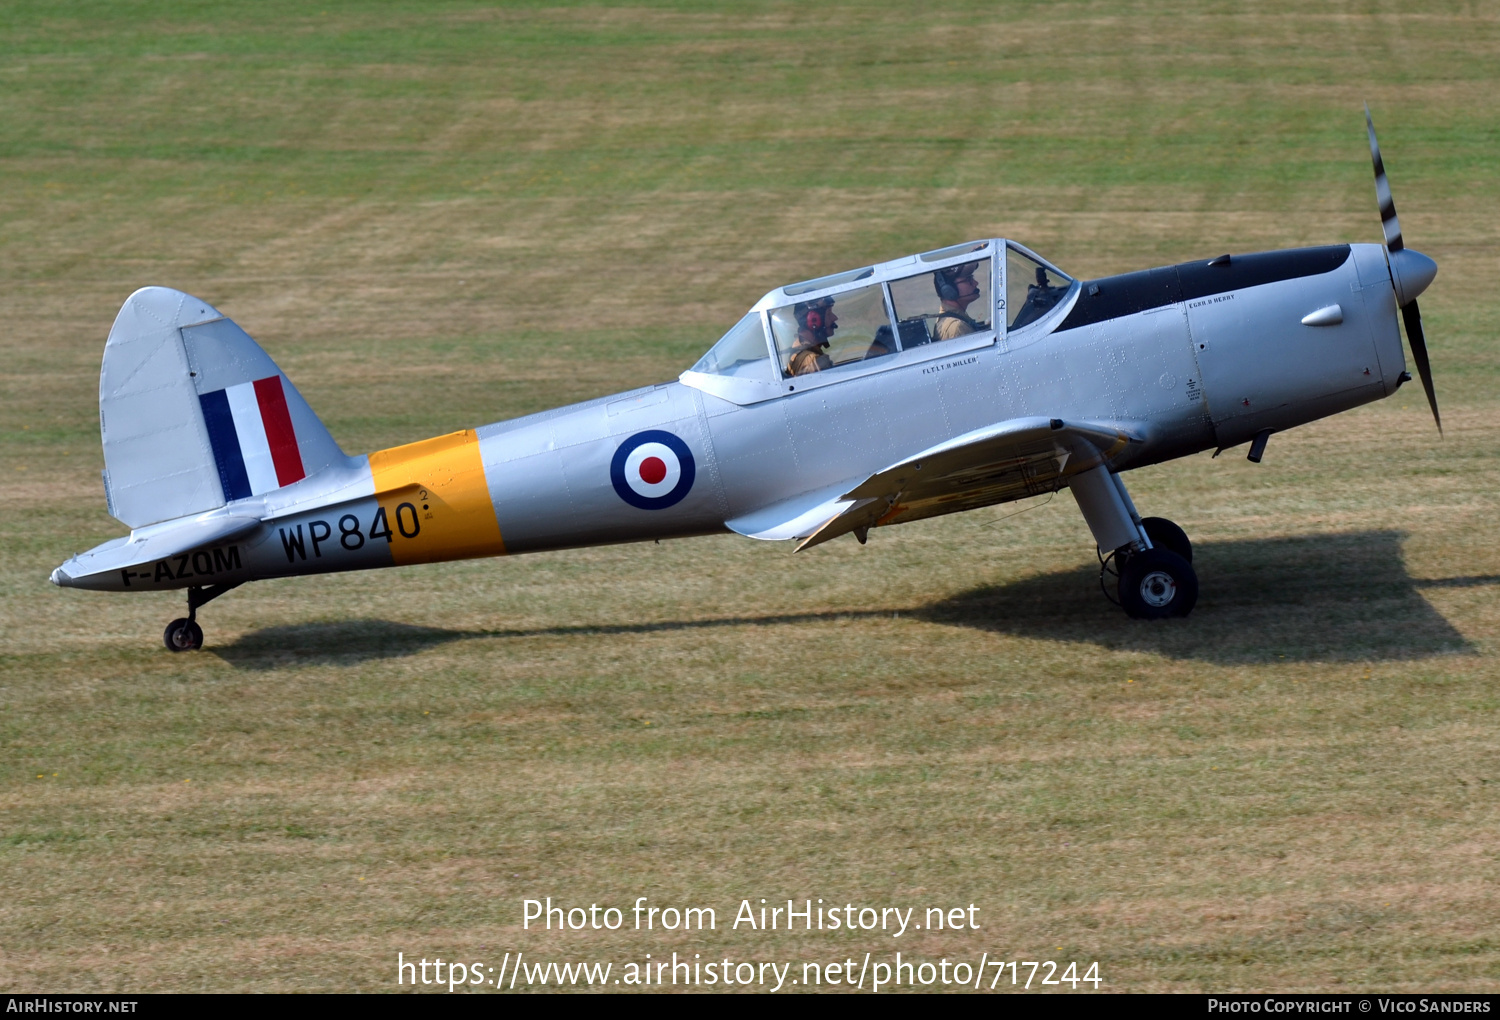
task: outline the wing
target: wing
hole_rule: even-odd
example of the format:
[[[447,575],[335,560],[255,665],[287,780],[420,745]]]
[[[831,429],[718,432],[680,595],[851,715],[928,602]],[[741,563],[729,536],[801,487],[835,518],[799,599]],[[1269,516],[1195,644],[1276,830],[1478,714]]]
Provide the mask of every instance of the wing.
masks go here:
[[[858,529],[908,522],[1055,491],[1070,477],[1111,459],[1138,437],[1113,424],[1027,417],[1003,422],[961,435],[883,469],[824,505],[831,513],[798,545],[798,552]]]

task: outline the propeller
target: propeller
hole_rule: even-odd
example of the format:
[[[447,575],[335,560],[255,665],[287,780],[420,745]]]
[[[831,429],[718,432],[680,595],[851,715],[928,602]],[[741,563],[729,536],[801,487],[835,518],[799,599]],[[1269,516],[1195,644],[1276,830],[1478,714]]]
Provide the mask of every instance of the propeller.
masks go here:
[[[1365,112],[1378,201],[1393,283],[1415,364],[1440,434],[1442,430],[1419,308],[1415,298],[1431,283],[1437,272],[1436,262],[1421,253],[1405,248],[1399,223],[1367,103]]]

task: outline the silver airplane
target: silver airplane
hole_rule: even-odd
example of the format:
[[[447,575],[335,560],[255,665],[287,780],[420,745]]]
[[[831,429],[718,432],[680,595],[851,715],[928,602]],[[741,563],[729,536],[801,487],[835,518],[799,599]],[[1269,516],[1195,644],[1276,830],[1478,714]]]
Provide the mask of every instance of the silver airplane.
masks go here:
[[[798,551],[849,533],[863,544],[870,530],[1070,488],[1098,546],[1104,591],[1135,619],[1186,616],[1199,594],[1189,539],[1164,518],[1139,516],[1121,476],[1126,470],[1250,442],[1249,460],[1258,462],[1272,434],[1388,396],[1408,380],[1397,318],[1402,318],[1435,421],[1438,413],[1416,299],[1437,274],[1434,260],[1405,247],[1367,109],[1366,116],[1385,241],[1234,255],[1080,282],[1013,240],[973,241],[774,289],[677,380],[357,457],[346,456],[290,381],[243,330],[204,301],[164,287],[142,288],[127,299],[108,336],[101,373],[100,412],[108,509],[131,533],[69,559],[50,575],[56,585],[106,591],[188,590],[188,616],[169,623],[163,641],[174,652],[202,647],[198,608],[244,581],[733,531],[760,540],[799,540]]]

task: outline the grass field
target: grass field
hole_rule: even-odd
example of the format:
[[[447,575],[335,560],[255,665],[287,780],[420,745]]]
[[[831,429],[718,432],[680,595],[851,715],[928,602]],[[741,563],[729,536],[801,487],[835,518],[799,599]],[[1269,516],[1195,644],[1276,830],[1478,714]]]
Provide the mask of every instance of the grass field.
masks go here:
[[[393,990],[397,957],[643,960],[645,953],[822,963],[865,954],[1097,962],[1113,990],[1500,990],[1500,552],[1496,542],[1500,189],[1500,9],[1485,3],[628,4],[11,2],[0,8],[0,431],[0,990]],[[205,652],[171,656],[158,637],[180,600],[55,590],[45,580],[54,564],[123,530],[104,511],[96,408],[98,359],[114,312],[135,287],[161,283],[202,295],[258,337],[352,453],[674,377],[771,286],[976,236],[1014,236],[1081,277],[1233,251],[1380,238],[1360,110],[1373,108],[1407,240],[1443,266],[1423,305],[1447,434],[1438,438],[1419,390],[1274,438],[1264,464],[1206,455],[1132,474],[1135,502],[1192,534],[1204,595],[1188,621],[1130,623],[1098,594],[1091,539],[1068,494],[1001,524],[1006,508],[911,525],[800,554],[734,536],[256,584],[204,609]],[[977,904],[979,930],[887,934],[729,930],[741,898],[920,908]],[[568,904],[714,906],[716,932],[523,932],[521,899],[548,896]]]

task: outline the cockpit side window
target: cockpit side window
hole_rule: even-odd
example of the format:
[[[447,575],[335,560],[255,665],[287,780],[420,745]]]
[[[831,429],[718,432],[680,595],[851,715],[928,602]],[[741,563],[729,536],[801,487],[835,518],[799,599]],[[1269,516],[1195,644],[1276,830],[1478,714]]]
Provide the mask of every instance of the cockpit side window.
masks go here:
[[[1007,247],[1007,274],[1006,279],[1007,301],[1010,315],[1009,328],[1016,329],[1036,320],[1054,307],[1067,293],[1073,281],[1063,274],[1044,266],[1013,248]]]
[[[892,281],[890,287],[902,349],[908,349],[928,343],[944,341],[992,328],[991,260],[987,258]]]
[[[785,379],[893,354],[897,350],[886,309],[882,287],[875,285],[775,308],[769,315],[782,375]]]
[[[700,361],[693,366],[692,371],[709,374],[753,379],[758,382],[771,382],[770,355],[761,314],[752,311],[744,317],[721,338]]]

